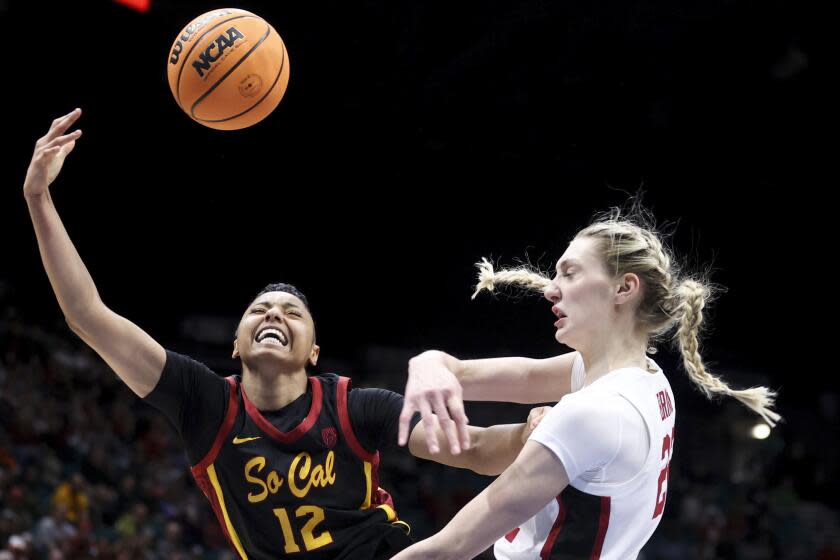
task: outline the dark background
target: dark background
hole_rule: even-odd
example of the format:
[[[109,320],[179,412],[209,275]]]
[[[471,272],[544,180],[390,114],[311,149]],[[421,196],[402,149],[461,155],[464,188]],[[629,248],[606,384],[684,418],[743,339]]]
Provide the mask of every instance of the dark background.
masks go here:
[[[81,106],[83,135],[52,191],[59,210],[107,305],[138,323],[165,345],[198,355],[219,369],[231,368],[228,334],[253,295],[270,281],[293,282],[309,296],[316,319],[324,369],[353,374],[358,383],[403,387],[407,356],[433,346],[463,357],[510,355],[547,356],[557,352],[549,306],[538,299],[481,298],[470,302],[476,262],[484,255],[508,264],[524,258],[549,270],[571,237],[598,211],[624,202],[640,190],[678,252],[693,269],[712,268],[712,280],[728,289],[711,310],[704,357],[734,385],[765,384],[780,390],[779,409],[790,421],[770,437],[782,445],[815,437],[810,414],[828,405],[829,430],[836,430],[837,376],[825,365],[818,316],[828,312],[831,285],[825,257],[813,258],[809,250],[833,214],[821,190],[829,186],[814,173],[818,130],[828,95],[818,67],[826,52],[808,3],[781,0],[761,3],[743,0],[525,1],[387,2],[382,0],[238,3],[270,21],[289,47],[292,75],[284,99],[272,116],[248,129],[224,133],[195,124],[176,106],[166,82],[166,63],[171,42],[188,20],[219,5],[203,2],[156,1],[145,15],[103,0],[55,5],[7,0],[0,3],[7,55],[3,106],[7,108],[0,195],[0,296],[7,318],[61,330],[61,316],[42,268],[20,188],[34,143],[55,117]],[[720,409],[692,390],[670,352],[660,353],[686,416],[714,417]],[[778,476],[812,480],[814,474],[790,468]],[[700,433],[711,455],[729,453]],[[750,412],[736,407],[732,419],[750,423]],[[812,494],[825,498],[824,489],[811,481]],[[683,442],[696,436],[687,422]]]

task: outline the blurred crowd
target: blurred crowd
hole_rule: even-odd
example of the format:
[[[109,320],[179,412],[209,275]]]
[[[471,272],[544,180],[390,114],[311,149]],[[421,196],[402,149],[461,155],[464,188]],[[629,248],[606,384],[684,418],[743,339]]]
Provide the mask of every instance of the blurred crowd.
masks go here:
[[[50,328],[24,323],[10,308],[0,320],[0,560],[25,559],[233,559],[211,510],[190,476],[188,463],[177,436],[162,415],[132,394],[98,357],[61,325]],[[763,441],[749,437],[750,419],[735,403],[709,404],[675,384],[679,408],[676,454],[672,462],[667,509],[659,529],[642,553],[642,559],[840,559],[840,521],[838,515],[840,453],[833,442],[838,442],[838,395],[826,392],[808,409],[781,410],[788,420]],[[493,479],[415,459],[396,446],[383,454],[381,484],[393,493],[400,516],[412,525],[415,538],[429,536]],[[409,351],[369,348],[351,368],[356,386],[382,386],[401,391],[403,377],[379,373],[407,358]],[[528,408],[494,404],[471,406],[469,416],[476,424],[523,420]]]

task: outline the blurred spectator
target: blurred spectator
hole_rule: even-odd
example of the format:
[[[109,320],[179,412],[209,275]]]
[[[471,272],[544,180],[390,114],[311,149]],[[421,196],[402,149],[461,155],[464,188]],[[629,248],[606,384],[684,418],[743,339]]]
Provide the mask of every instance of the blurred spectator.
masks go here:
[[[50,514],[41,518],[37,523],[34,534],[34,543],[36,550],[42,553],[52,548],[60,547],[64,541],[68,541],[76,539],[79,534],[78,529],[70,522],[67,509],[65,505],[61,503],[54,503]]]
[[[76,472],[71,475],[70,479],[61,483],[56,489],[52,499],[53,506],[60,506],[64,511],[68,521],[86,530],[90,525],[88,507],[88,496],[86,492],[86,482],[81,474]]]

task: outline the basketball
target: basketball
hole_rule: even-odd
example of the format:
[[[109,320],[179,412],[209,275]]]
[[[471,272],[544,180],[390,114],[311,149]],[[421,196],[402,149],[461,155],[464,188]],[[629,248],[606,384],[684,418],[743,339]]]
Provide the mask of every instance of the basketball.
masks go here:
[[[214,129],[227,130],[241,129],[255,124],[267,117],[278,105],[286,90],[290,74],[289,58],[283,40],[270,24],[255,14],[239,9],[219,9],[202,14],[187,24],[174,40],[167,63],[168,82],[174,98],[183,111],[198,123]]]

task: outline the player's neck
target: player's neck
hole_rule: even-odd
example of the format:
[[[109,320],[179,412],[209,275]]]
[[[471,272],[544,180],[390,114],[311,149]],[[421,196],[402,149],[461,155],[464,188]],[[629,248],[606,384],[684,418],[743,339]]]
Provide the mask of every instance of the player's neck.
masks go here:
[[[243,367],[242,383],[250,401],[261,411],[281,409],[304,394],[307,388],[308,378],[305,370],[301,369],[294,372],[265,372],[258,369],[251,369]]]
[[[632,367],[647,368],[647,358],[645,353],[646,345],[646,338],[638,335],[628,335],[621,337],[617,336],[600,338],[597,343],[586,349],[581,351],[586,373],[585,385],[589,385],[597,379],[617,369]]]

